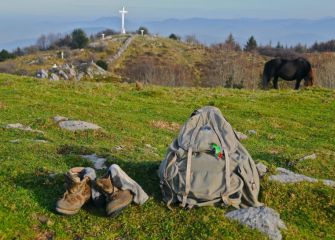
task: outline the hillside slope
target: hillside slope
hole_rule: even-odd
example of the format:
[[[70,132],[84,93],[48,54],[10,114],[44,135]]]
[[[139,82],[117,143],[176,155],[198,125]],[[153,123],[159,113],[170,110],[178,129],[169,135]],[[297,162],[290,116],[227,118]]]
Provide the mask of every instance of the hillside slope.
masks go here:
[[[219,107],[235,129],[245,133],[249,130],[255,130],[257,135],[251,135],[243,143],[256,161],[261,161],[270,166],[271,172],[279,166],[313,177],[335,180],[335,127],[333,123],[335,116],[335,91],[314,88],[300,91],[285,90],[277,91],[260,91],[190,88],[173,88],[146,86],[138,92],[134,85],[125,83],[57,82],[0,74],[0,193],[0,239],[45,239],[55,237],[59,239],[235,239],[267,239],[261,234],[228,220],[223,216],[227,209],[209,207],[187,211],[177,208],[170,212],[162,202],[156,170],[165,153],[167,147],[178,133],[178,126],[185,122],[194,109],[207,105]],[[96,209],[91,203],[74,216],[66,217],[54,214],[55,201],[63,192],[63,173],[73,166],[92,166],[78,155],[94,153],[108,158],[108,164],[117,163],[144,188],[151,198],[143,207],[130,206],[116,219],[105,218],[103,209]],[[285,239],[335,239],[335,189],[316,183],[304,183],[284,185],[270,181],[266,178],[261,181],[260,201],[279,212],[288,229],[283,232]],[[56,115],[92,122],[102,127],[102,131],[74,133],[61,130],[52,119]],[[44,134],[4,128],[5,124],[20,123],[45,132]],[[316,152],[317,159],[298,162],[299,158]]]
[[[49,70],[55,63],[59,66],[70,65],[79,66],[83,63],[89,63],[101,60],[109,63],[110,77],[94,79],[100,81],[111,81],[120,80],[128,82],[140,81],[146,83],[167,86],[186,86],[215,87],[259,89],[261,82],[264,63],[271,58],[254,52],[234,51],[222,45],[208,46],[153,36],[143,36],[133,35],[131,42],[124,52],[114,60],[120,48],[122,48],[130,35],[114,35],[108,39],[92,41],[88,48],[72,50],[63,48],[65,59],[61,59],[60,54],[61,50],[45,51],[40,51],[0,63],[0,72],[21,75],[36,76],[36,72],[41,69]],[[312,53],[301,55],[310,60],[314,69],[316,85],[322,87],[335,88],[335,53]],[[294,82],[279,81],[279,87],[284,88],[293,88]]]

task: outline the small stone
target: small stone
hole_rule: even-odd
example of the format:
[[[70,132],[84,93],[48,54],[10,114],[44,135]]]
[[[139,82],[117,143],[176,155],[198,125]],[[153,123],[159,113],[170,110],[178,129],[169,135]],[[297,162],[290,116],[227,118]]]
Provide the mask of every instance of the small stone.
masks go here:
[[[267,166],[262,163],[257,163],[256,166],[258,172],[260,177],[261,177],[265,176],[268,171],[268,170]]]
[[[60,80],[58,75],[54,73],[51,73],[50,78],[48,79],[55,81],[56,81]]]
[[[285,223],[280,219],[280,215],[274,210],[270,208],[261,206],[263,207],[252,208],[254,207],[235,210],[228,213],[226,215],[227,218],[239,221],[240,223],[249,227],[253,229],[257,229],[263,233],[269,236],[270,239],[275,240],[281,240],[282,238],[281,234],[280,229],[286,229]]]
[[[335,181],[329,180],[323,180],[323,184],[329,186],[330,187],[334,187],[335,189]]]
[[[48,78],[48,71],[43,69],[41,69],[37,71],[36,76],[38,78]]]
[[[14,139],[16,140],[11,140],[8,142],[13,143],[18,143],[22,141],[19,139]]]
[[[305,181],[310,182],[318,182],[318,180],[314,178],[308,177],[304,175],[300,174],[297,174],[289,170],[282,168],[277,168],[277,171],[278,173],[279,174],[270,176],[269,179],[272,181],[276,181],[282,183],[296,183]]]
[[[239,140],[244,140],[248,139],[248,136],[241,132],[235,131],[236,134]]]
[[[76,80],[78,80],[78,81],[82,79],[85,75],[85,73],[81,72],[77,74],[79,75],[76,76]]]
[[[101,127],[92,123],[90,123],[82,121],[61,121],[60,123],[59,121],[59,126],[63,129],[65,129],[71,131],[75,131],[92,130],[96,130],[101,129]]]
[[[116,146],[111,149],[119,151],[121,150],[125,147],[122,146]]]
[[[105,165],[106,159],[104,158],[99,157],[95,154],[91,154],[93,155],[80,155],[81,157],[86,159],[92,162],[94,166],[95,169],[98,170],[105,169],[108,167]]]
[[[248,130],[248,134],[252,135],[256,135],[257,133],[257,131],[255,130]]]
[[[56,116],[54,117],[53,118],[54,122],[58,123],[58,122],[70,120],[68,118],[61,116]]]
[[[10,124],[6,125],[6,128],[9,129],[17,129],[25,131],[40,133],[42,133],[42,134],[45,132],[38,130],[34,130],[31,128],[27,126],[25,126],[19,123],[14,123],[16,124]]]
[[[303,157],[304,158],[299,159],[299,161],[308,160],[314,160],[318,157],[317,156],[314,152],[312,155],[308,155]]]
[[[69,79],[68,75],[62,70],[60,70],[58,74],[62,79],[67,80]]]

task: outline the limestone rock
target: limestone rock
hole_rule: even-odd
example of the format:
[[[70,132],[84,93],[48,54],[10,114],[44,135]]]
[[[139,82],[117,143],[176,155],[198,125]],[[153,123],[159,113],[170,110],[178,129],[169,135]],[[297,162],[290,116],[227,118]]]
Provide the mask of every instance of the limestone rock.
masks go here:
[[[81,155],[81,157],[86,159],[92,162],[94,166],[95,169],[98,170],[105,169],[108,167],[105,165],[106,159],[104,158],[99,157],[95,154],[91,154],[93,155]]]
[[[38,78],[48,78],[48,71],[44,69],[41,69],[37,71],[36,76]]]
[[[69,80],[69,78],[67,74],[62,70],[61,69],[58,73],[58,74],[61,78],[65,80]]]
[[[261,177],[265,176],[268,171],[268,170],[267,166],[262,163],[257,163],[256,166],[258,172],[260,177]]]
[[[317,182],[321,181],[324,185],[331,187],[335,187],[335,181],[329,180],[321,180],[305,176],[306,175],[297,174],[289,170],[282,168],[277,168],[278,175],[273,175],[269,177],[269,180],[276,181],[282,183],[295,183],[304,181],[311,182]]]
[[[54,117],[53,118],[54,122],[58,123],[58,122],[70,120],[68,118],[61,116],[56,116]]]
[[[19,123],[14,123],[16,124],[10,124],[6,125],[6,128],[11,129],[17,129],[25,131],[40,133],[42,133],[42,134],[45,132],[38,130],[34,130],[31,128],[27,126],[25,126]]]
[[[56,81],[60,80],[58,75],[54,73],[51,73],[50,77],[48,78],[51,80]]]
[[[334,187],[335,189],[335,181],[329,180],[322,180],[324,185],[326,185],[330,187]]]
[[[256,135],[257,133],[257,131],[255,130],[248,130],[248,134],[252,135]]]
[[[314,152],[313,154],[302,157],[304,158],[299,159],[299,161],[308,160],[314,160],[318,157],[317,156]]]
[[[59,122],[59,126],[63,129],[65,129],[71,131],[75,131],[92,130],[97,130],[102,128],[92,123],[90,123],[82,121],[74,121],[70,120],[72,121],[63,121]]]
[[[230,219],[237,220],[242,224],[254,229],[258,229],[261,232],[269,236],[270,239],[275,240],[281,240],[282,236],[280,230],[281,229],[286,229],[285,223],[280,219],[280,215],[274,210],[270,208],[266,207],[259,207],[257,208],[248,208],[235,210],[228,213],[225,215]]]
[[[76,76],[76,80],[78,80],[78,81],[82,79],[85,75],[85,73],[81,72],[77,74],[79,75]]]
[[[297,174],[289,170],[282,168],[277,168],[278,175],[273,175],[269,177],[270,180],[275,181],[282,183],[295,183],[304,181],[311,182],[318,182],[318,180],[301,174]]]
[[[239,140],[245,140],[249,137],[248,136],[241,132],[235,131],[236,134]]]

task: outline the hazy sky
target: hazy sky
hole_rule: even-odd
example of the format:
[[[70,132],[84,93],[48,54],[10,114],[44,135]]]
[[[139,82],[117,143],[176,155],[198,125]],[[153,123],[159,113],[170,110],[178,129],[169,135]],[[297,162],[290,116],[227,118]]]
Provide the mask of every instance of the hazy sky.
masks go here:
[[[0,47],[8,47],[20,45],[19,41],[23,39],[27,45],[28,38],[32,44],[41,33],[58,32],[70,31],[65,27],[67,23],[87,21],[91,21],[103,17],[119,16],[118,10],[124,5],[129,12],[127,19],[139,24],[142,22],[153,20],[162,20],[170,18],[189,18],[196,17],[221,19],[242,18],[281,19],[292,18],[317,19],[335,16],[335,0],[222,0],[111,0],[0,0],[0,43]]]
[[[7,16],[20,16],[24,17],[35,16],[42,18],[55,17],[53,16],[72,18],[91,18],[117,15],[120,7],[124,5],[129,9],[130,15],[134,18],[149,19],[178,18],[198,17],[215,18],[238,18],[242,17],[265,18],[321,18],[335,15],[335,0],[235,0],[149,0],[58,0],[0,0],[0,15],[3,18]],[[5,24],[1,21],[0,24]]]

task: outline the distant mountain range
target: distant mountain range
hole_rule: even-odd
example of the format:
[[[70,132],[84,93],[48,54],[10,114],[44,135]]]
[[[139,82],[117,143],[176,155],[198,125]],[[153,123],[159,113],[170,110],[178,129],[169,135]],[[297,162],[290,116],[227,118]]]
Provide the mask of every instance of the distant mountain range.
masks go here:
[[[335,18],[331,17],[317,20],[299,19],[250,19],[246,18],[238,19],[209,19],[201,18],[179,19],[169,19],[161,21],[151,21],[149,22],[126,20],[126,30],[135,30],[142,26],[147,27],[151,33],[167,36],[173,33],[177,34],[183,37],[187,35],[194,35],[202,42],[208,44],[223,42],[231,32],[237,41],[244,45],[248,38],[253,35],[259,43],[264,44],[272,43],[274,46],[278,41],[288,46],[300,43],[310,45],[317,41],[326,41],[331,39],[335,39]],[[46,22],[34,23],[33,27],[28,24],[16,27],[14,31],[29,32],[29,37],[22,37],[16,36],[16,41],[3,41],[0,37],[0,49],[4,48],[10,50],[15,48],[29,45],[35,42],[42,33],[46,34],[51,32],[56,33],[60,32],[63,33],[71,32],[74,28],[82,28],[89,34],[95,33],[110,27],[117,31],[120,27],[120,17],[104,17],[92,21]],[[7,29],[7,34],[11,34]]]

